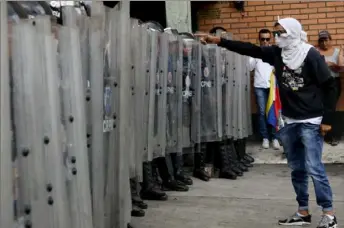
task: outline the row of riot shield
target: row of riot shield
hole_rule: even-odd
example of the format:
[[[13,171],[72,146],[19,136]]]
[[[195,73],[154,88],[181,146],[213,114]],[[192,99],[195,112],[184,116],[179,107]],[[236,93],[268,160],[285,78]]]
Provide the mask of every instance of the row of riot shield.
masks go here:
[[[93,3],[91,17],[77,14],[72,6],[62,7],[63,26],[52,25],[49,16],[40,16],[13,24],[11,31],[11,71],[8,77],[7,35],[1,32],[1,145],[0,168],[1,174],[0,197],[0,227],[109,228],[125,228],[130,221],[131,204],[129,179],[134,177],[142,182],[142,163],[172,153],[183,153],[198,143],[219,141],[228,138],[241,139],[252,133],[250,117],[250,83],[245,57],[213,45],[202,45],[199,41],[172,33],[158,31],[129,17],[129,2],[123,1],[113,9],[104,8],[100,3]],[[6,31],[7,19],[5,14],[6,2],[1,2],[1,30]],[[14,170],[11,164],[11,129],[14,134]],[[13,169],[18,175],[13,179]],[[14,110],[10,116],[9,109]]]

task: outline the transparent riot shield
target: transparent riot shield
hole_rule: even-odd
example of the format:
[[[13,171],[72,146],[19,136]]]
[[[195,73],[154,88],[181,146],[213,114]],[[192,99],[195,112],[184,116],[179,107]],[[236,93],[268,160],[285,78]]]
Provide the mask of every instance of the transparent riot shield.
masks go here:
[[[242,115],[239,111],[239,99],[240,93],[239,95],[241,79],[240,78],[242,74],[242,70],[241,72],[242,66],[242,61],[241,55],[234,53],[234,69],[232,85],[232,99],[233,103],[232,108],[232,127],[233,139],[238,139],[240,135],[239,136],[240,131],[239,118],[239,114]]]
[[[0,129],[0,227],[13,227],[14,216],[13,203],[13,190],[14,186],[12,164],[12,146],[11,117],[10,112],[11,108],[10,101],[10,89],[9,66],[8,41],[7,6],[7,1],[0,1],[0,28],[1,32],[0,37],[0,122],[1,120]]]
[[[248,136],[253,134],[252,124],[252,120],[251,103],[251,78],[249,69],[248,65],[249,59],[249,57],[246,57],[245,63],[246,69],[245,67],[246,75],[246,100],[247,124],[247,132]]]
[[[66,173],[65,158],[62,152],[63,148],[61,130],[61,103],[59,91],[60,82],[59,79],[60,75],[57,67],[58,63],[57,56],[56,41],[52,33],[52,28],[49,16],[37,16],[34,20],[36,29],[38,36],[36,42],[39,44],[37,45],[39,57],[38,59],[40,67],[40,78],[39,82],[43,83],[39,91],[41,98],[40,100],[42,109],[40,111],[43,116],[42,120],[43,124],[44,144],[45,163],[46,181],[47,185],[46,189],[50,194],[49,199],[53,206],[47,211],[49,214],[48,219],[51,227],[67,227],[71,226],[71,220],[69,212],[66,178]]]
[[[182,101],[182,124],[183,122],[182,133],[183,136],[182,141],[183,139],[182,144],[183,148],[187,148],[192,147],[191,138],[191,119],[192,101],[193,91],[192,87],[193,85],[191,81],[192,79],[191,75],[192,73],[192,50],[193,46],[192,45],[194,41],[195,40],[189,39],[183,39],[183,81],[182,96],[183,100]]]
[[[222,90],[222,112],[223,130],[223,134],[224,138],[228,138],[229,134],[228,133],[228,124],[229,126],[228,117],[227,119],[228,115],[229,108],[227,107],[229,98],[229,93],[228,88],[230,69],[230,63],[229,54],[228,56],[229,51],[223,48],[221,48],[221,53],[220,51],[221,56],[220,61],[220,66],[222,82],[221,88]]]
[[[167,109],[166,132],[166,153],[182,153],[182,146],[181,142],[182,138],[182,77],[182,40],[173,34],[169,34],[168,37],[169,44],[168,45],[168,62],[167,85]]]
[[[221,140],[223,136],[223,110],[222,112],[223,107],[222,105],[223,101],[222,97],[223,89],[223,85],[225,80],[224,75],[225,69],[224,62],[221,55],[221,49],[220,47],[216,47],[215,52],[215,58],[216,76],[215,80],[216,84],[216,101],[215,99],[216,105],[216,113],[217,133],[217,140]]]
[[[202,89],[201,94],[201,142],[210,142],[217,141],[219,137],[218,126],[218,82],[217,75],[216,58],[217,46],[212,44],[203,45],[202,49],[203,71],[201,85]]]
[[[44,134],[42,120],[44,116],[42,112],[41,104],[42,100],[42,73],[40,67],[40,59],[37,50],[36,41],[38,37],[32,22],[21,22],[13,27],[12,32],[13,82],[14,118],[14,122],[17,152],[18,156],[19,190],[19,194],[17,204],[17,214],[20,225],[30,225],[35,223],[37,227],[45,227],[49,226],[48,214],[49,206],[46,200],[50,193],[46,191],[46,180],[47,176],[44,167],[45,163],[44,146],[50,142],[49,136]],[[44,219],[39,217],[43,215]]]
[[[152,152],[151,158],[161,157],[165,155],[166,143],[166,102],[167,78],[168,56],[168,38],[167,34],[163,34],[153,31],[148,31],[150,32],[152,48],[151,51],[151,58],[150,81],[150,89],[149,112],[149,146],[152,146],[148,150]]]
[[[242,56],[243,74],[241,79],[242,83],[241,94],[242,92],[242,112],[240,113],[244,114],[241,116],[243,117],[242,122],[242,136],[243,138],[247,138],[248,136],[248,120],[247,116],[248,116],[247,104],[247,100],[249,99],[247,96],[247,81],[249,72],[247,70],[247,58],[244,56]]]
[[[102,80],[104,73],[105,64],[104,63],[104,44],[103,18],[102,16],[95,15],[88,21],[90,22],[89,29],[89,44],[90,62],[89,66],[90,84],[91,87],[90,94],[89,130],[87,135],[91,139],[87,142],[91,144],[90,159],[90,166],[91,188],[92,198],[93,220],[93,226],[95,227],[104,228],[104,197],[105,175],[105,162],[103,125],[104,105],[104,80]]]
[[[114,227],[125,228],[130,220],[131,202],[130,197],[129,174],[129,156],[128,152],[131,141],[129,127],[130,121],[129,112],[131,111],[130,96],[131,91],[130,86],[130,43],[128,40],[130,29],[129,8],[129,2],[124,1],[119,4],[119,12],[115,9],[111,11],[110,22],[110,38],[108,60],[110,72],[110,77],[113,81],[112,85],[112,90],[107,90],[111,93],[113,93],[111,107],[113,110],[112,116],[114,123],[109,133],[108,149],[107,176],[105,196],[106,227]]]
[[[231,116],[232,108],[232,92],[231,87],[233,79],[233,70],[234,72],[233,65],[233,57],[234,53],[230,51],[226,50],[225,51],[224,55],[225,61],[225,88],[223,88],[224,93],[223,94],[223,99],[225,104],[223,108],[223,114],[224,112],[223,121],[225,121],[224,126],[224,133],[228,139],[232,137],[232,130],[231,126],[232,126],[231,120],[232,122]]]
[[[93,223],[92,218],[91,197],[90,190],[89,160],[87,150],[86,136],[85,91],[82,75],[82,69],[79,32],[77,27],[71,26],[69,27],[61,27],[59,30],[59,36],[60,62],[62,75],[61,86],[63,97],[63,121],[66,133],[67,145],[67,167],[71,169],[70,177],[69,194],[71,206],[72,221],[73,227],[92,227]]]
[[[237,134],[238,139],[242,139],[243,137],[243,112],[242,114],[243,108],[243,81],[244,73],[243,68],[244,70],[245,65],[243,65],[243,58],[241,55],[237,58],[239,58],[239,61],[237,66],[238,70],[239,73],[236,75],[237,89],[237,93],[238,98],[237,105],[237,111],[236,109],[237,115],[237,130],[238,136]]]
[[[149,134],[150,130],[149,124],[151,120],[149,113],[150,96],[151,92],[150,87],[150,79],[152,62],[157,61],[151,58],[151,54],[153,53],[152,47],[156,48],[155,44],[153,47],[152,37],[147,29],[143,27],[140,27],[141,41],[141,61],[142,75],[137,74],[136,82],[138,91],[137,102],[136,106],[138,109],[142,107],[141,111],[142,115],[137,119],[140,125],[142,123],[142,133],[140,138],[139,136],[139,140],[142,140],[141,145],[139,150],[142,154],[141,156],[143,162],[150,161],[152,158],[152,153],[151,149],[152,147],[150,138]]]
[[[135,129],[138,136],[135,141],[136,141],[136,176],[139,182],[143,181],[142,180],[142,163],[148,159],[147,150],[148,142],[147,132],[148,134],[148,116],[149,86],[148,88],[149,80],[149,68],[147,70],[147,66],[149,67],[149,62],[148,49],[149,47],[148,34],[146,29],[141,27],[137,27],[137,31],[138,43],[134,42],[138,51],[135,56],[135,101],[134,103],[136,116],[135,117]]]
[[[142,74],[138,71],[139,67],[138,64],[140,63],[138,59],[136,59],[140,57],[140,42],[139,23],[137,19],[131,19],[130,34],[130,59],[131,69],[129,74],[130,92],[128,99],[129,99],[130,107],[129,115],[130,115],[128,128],[129,132],[132,142],[128,145],[129,147],[128,151],[129,155],[130,178],[134,178],[138,172],[137,167],[137,141],[139,136],[137,130],[136,123],[137,123],[136,119],[138,115],[141,115],[140,110],[137,110],[135,101],[137,96],[135,78],[136,80],[136,74]]]
[[[118,88],[117,56],[116,58],[117,42],[117,32],[118,26],[116,22],[119,20],[119,11],[113,10],[107,13],[110,14],[108,18],[109,19],[106,24],[108,37],[105,39],[106,45],[105,51],[104,66],[103,95],[103,132],[104,136],[103,141],[104,158],[105,186],[104,193],[105,191],[105,228],[112,227],[114,223],[111,219],[113,215],[113,205],[115,202],[116,191],[115,186],[118,179],[113,176],[116,174],[116,146],[118,139],[115,130],[118,124],[119,117],[116,98],[119,96],[117,86]]]
[[[193,145],[200,142],[200,128],[201,94],[201,45],[198,41],[191,39],[183,39],[183,87],[182,94],[183,98],[182,103],[182,119],[183,123],[182,132],[182,142],[183,148],[188,148],[193,147]]]

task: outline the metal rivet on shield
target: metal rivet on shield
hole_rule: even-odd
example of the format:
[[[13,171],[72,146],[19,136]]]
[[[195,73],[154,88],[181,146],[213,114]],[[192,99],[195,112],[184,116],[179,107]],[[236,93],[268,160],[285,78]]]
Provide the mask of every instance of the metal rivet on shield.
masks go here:
[[[91,146],[91,144],[87,144],[87,148],[90,148]]]
[[[72,174],[75,175],[77,174],[77,169],[74,167],[72,170]]]
[[[116,114],[113,114],[113,119],[116,119],[117,118]]]
[[[32,228],[32,222],[30,220],[26,220],[25,223],[25,228]]]
[[[51,192],[53,188],[52,184],[47,184],[46,189],[48,192]]]
[[[163,70],[160,70],[160,73],[163,73]]]
[[[74,121],[74,117],[72,116],[69,117],[69,122],[73,122]]]
[[[115,81],[113,85],[115,86],[113,87],[117,87],[117,85],[118,85]]]
[[[48,199],[48,203],[49,205],[53,205],[54,201],[51,195],[50,197],[49,195]]]
[[[76,157],[74,156],[72,156],[70,161],[71,161],[72,164],[75,164],[76,162]]]
[[[90,138],[92,136],[90,135],[92,134],[88,133],[86,134],[87,138]]]
[[[135,67],[134,68],[133,64],[131,68],[134,69]]]
[[[91,99],[91,97],[90,96],[86,96],[86,101],[90,101]]]
[[[113,128],[116,128],[116,124],[113,124]]]
[[[146,73],[149,73],[149,70],[146,70]]]
[[[29,215],[31,212],[31,207],[28,205],[26,205],[24,209],[24,213],[27,215]]]
[[[49,137],[45,136],[44,139],[44,144],[49,144],[50,140],[49,141]]]
[[[22,155],[25,157],[27,157],[29,153],[29,149],[26,148],[22,150]]]

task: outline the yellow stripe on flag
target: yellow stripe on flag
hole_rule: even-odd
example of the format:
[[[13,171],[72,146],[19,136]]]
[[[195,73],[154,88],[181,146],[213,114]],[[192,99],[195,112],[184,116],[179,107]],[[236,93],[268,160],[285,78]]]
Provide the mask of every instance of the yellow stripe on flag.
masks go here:
[[[272,106],[274,101],[275,101],[275,76],[273,71],[272,70],[270,77],[270,84],[269,95],[266,107],[266,116],[268,116],[268,114]]]

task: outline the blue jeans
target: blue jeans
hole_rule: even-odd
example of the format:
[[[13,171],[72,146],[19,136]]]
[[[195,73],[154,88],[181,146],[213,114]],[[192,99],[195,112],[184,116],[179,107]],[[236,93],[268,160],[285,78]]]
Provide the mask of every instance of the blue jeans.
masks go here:
[[[265,139],[274,139],[276,138],[275,133],[276,133],[275,128],[270,125],[267,124],[266,109],[269,93],[269,89],[261,88],[256,88],[255,86],[254,91],[255,89],[256,100],[258,108],[259,119],[258,124],[259,122],[259,131],[261,136]],[[271,134],[269,134],[269,129],[270,131]]]
[[[308,189],[309,175],[312,179],[315,191],[317,204],[322,207],[324,212],[331,211],[333,210],[332,202],[333,202],[331,189],[322,160],[323,138],[320,132],[319,125],[317,125],[306,123],[296,123],[287,125],[277,132],[277,136],[280,140],[288,161],[288,165],[292,170],[291,175],[292,183],[297,196],[296,199],[299,205],[299,210],[308,210],[309,204],[308,205],[309,198]]]

